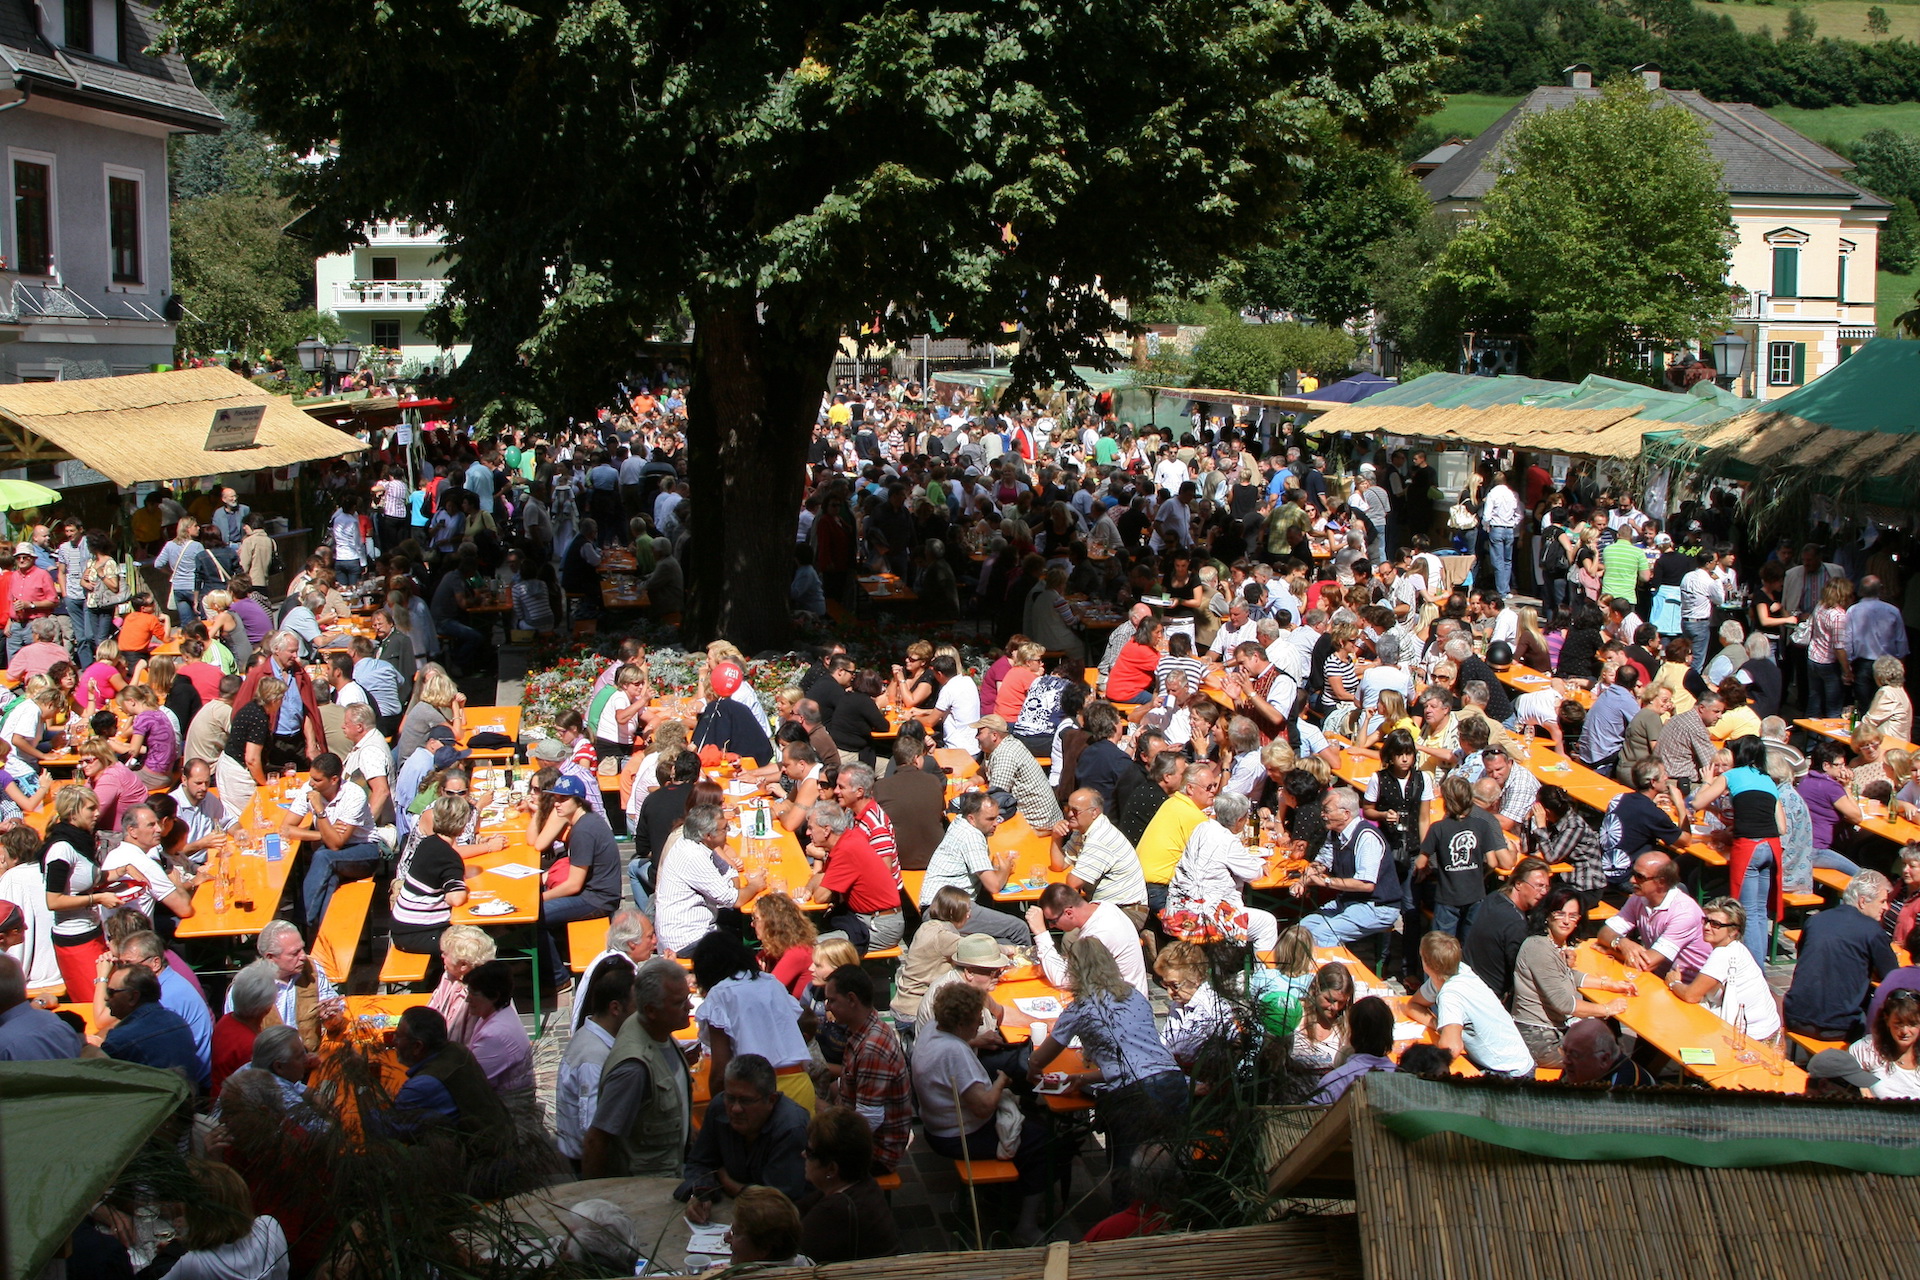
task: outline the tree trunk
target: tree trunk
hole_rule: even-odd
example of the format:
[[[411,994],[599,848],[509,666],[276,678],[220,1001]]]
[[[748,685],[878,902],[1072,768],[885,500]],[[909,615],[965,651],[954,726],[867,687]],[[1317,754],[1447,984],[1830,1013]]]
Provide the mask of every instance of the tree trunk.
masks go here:
[[[761,322],[750,292],[708,294],[694,303],[696,330],[688,405],[688,453],[693,529],[686,572],[689,593],[682,631],[690,648],[720,637],[731,641],[747,654],[790,647],[793,638],[789,591],[794,568],[794,536],[803,489],[806,456],[837,334],[782,332]]]

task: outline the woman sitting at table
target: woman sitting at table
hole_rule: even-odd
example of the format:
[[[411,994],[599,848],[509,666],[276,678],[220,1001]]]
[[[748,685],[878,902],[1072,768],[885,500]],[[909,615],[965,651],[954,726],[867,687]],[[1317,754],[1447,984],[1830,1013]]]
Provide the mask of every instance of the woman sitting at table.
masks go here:
[[[1849,792],[1857,798],[1863,795],[1866,787],[1888,777],[1884,756],[1886,749],[1886,735],[1880,730],[1863,722],[1854,728],[1850,740],[1853,756],[1850,766]]]
[[[493,961],[498,953],[491,935],[474,925],[458,924],[449,926],[441,933],[437,951],[442,971],[428,1003],[446,1019],[450,1039],[464,1045],[471,1039],[476,1018],[468,1003],[468,990],[465,979],[476,967]]]
[[[886,693],[889,702],[906,708],[931,708],[936,690],[930,670],[934,647],[927,641],[918,640],[909,645],[904,658],[904,666],[896,665]]]
[[[404,715],[399,731],[394,752],[395,761],[404,761],[426,743],[427,736],[432,729],[443,726],[451,728],[466,700],[444,668],[434,663],[424,663],[419,669],[420,681],[415,699]]]
[[[1540,625],[1539,610],[1533,606],[1522,606],[1517,612],[1519,621],[1514,649],[1515,662],[1536,673],[1546,673],[1553,667],[1549,643]]]
[[[1754,1040],[1771,1041],[1781,1030],[1780,1011],[1759,960],[1741,942],[1748,920],[1746,910],[1738,900],[1721,896],[1703,904],[1702,934],[1712,950],[1690,983],[1677,973],[1668,975],[1667,985],[1681,1001],[1700,1005],[1730,1025],[1744,1029]]]
[[[174,784],[173,774],[178,761],[180,738],[171,721],[160,708],[153,690],[147,686],[135,685],[121,693],[120,702],[129,719],[123,734],[110,740],[109,744],[116,754],[137,765],[137,776],[149,790],[170,787]]]
[[[1317,972],[1304,1002],[1303,1015],[1291,1038],[1289,1056],[1291,1069],[1307,1077],[1305,1096],[1317,1088],[1318,1078],[1340,1062],[1347,1052],[1348,1038],[1345,1015],[1354,998],[1354,980],[1344,963],[1328,962]]]
[[[146,670],[145,683],[153,691],[159,707],[172,722],[177,740],[183,739],[186,728],[200,709],[202,700],[191,680],[180,678],[178,672],[181,660],[177,655],[161,654],[151,658]]]
[[[1223,1043],[1235,1032],[1236,1020],[1233,1012],[1209,981],[1209,966],[1206,951],[1192,942],[1176,939],[1161,945],[1153,967],[1168,993],[1169,1010],[1160,1039],[1182,1069],[1191,1073],[1212,1044]]]
[[[469,812],[457,828],[439,824],[435,827],[464,861],[505,849],[509,842],[504,834],[481,836],[478,831],[481,810],[491,803],[493,792],[474,786],[474,768],[470,761],[460,760],[425,776],[408,811],[418,819],[443,797],[455,797],[468,802]],[[410,833],[411,840],[417,833]]]
[[[496,958],[473,967],[465,976],[467,1010],[472,1018],[470,1036],[463,1042],[472,1053],[488,1080],[512,1111],[511,1096],[520,1091],[530,1100],[534,1085],[532,1044],[528,1032],[513,1004],[514,982],[512,966]]]
[[[796,1205],[801,1217],[799,1252],[817,1264],[890,1256],[899,1252],[899,1235],[887,1197],[872,1176],[873,1144],[870,1123],[852,1107],[826,1107],[814,1115],[807,1128],[806,1177],[812,1188]]]
[[[1241,837],[1252,802],[1245,795],[1223,791],[1214,801],[1213,816],[1201,822],[1188,837],[1170,881],[1164,916],[1190,913],[1210,920],[1223,908],[1246,915],[1250,944],[1255,951],[1271,950],[1278,938],[1278,922],[1271,912],[1246,906],[1243,893],[1247,882],[1261,877],[1265,868],[1264,850],[1246,845]]]
[[[1556,887],[1549,892],[1537,914],[1542,920],[1541,931],[1523,940],[1516,958],[1511,1009],[1515,1023],[1537,1066],[1554,1067],[1562,1066],[1562,1039],[1573,1017],[1617,1017],[1627,1009],[1624,999],[1598,1005],[1581,995],[1582,988],[1619,992],[1631,990],[1625,982],[1584,974],[1571,968],[1571,940],[1584,915],[1581,894],[1567,887]]]
[[[987,998],[982,990],[967,982],[945,984],[933,995],[930,1024],[926,1019],[914,1045],[911,1062],[912,1077],[927,1145],[945,1158],[987,1160],[998,1157],[1000,1143],[995,1116],[1010,1081],[1003,1070],[989,1077],[970,1041],[980,1025]],[[1022,1196],[1020,1216],[1013,1233],[1017,1241],[1036,1241],[1048,1169],[1045,1151],[1047,1132],[1043,1116],[1025,1116],[1013,1159]]]
[[[1082,936],[1066,945],[1067,977],[1075,998],[1063,1008],[1045,1040],[1032,1049],[1028,1070],[1029,1081],[1037,1085],[1066,1046],[1079,1038],[1084,1070],[1065,1073],[1072,1086],[1094,1094],[1097,1122],[1106,1134],[1115,1211],[1130,1203],[1132,1155],[1141,1144],[1167,1138],[1182,1126],[1188,1109],[1188,1081],[1157,1033],[1153,1010],[1147,997],[1121,976],[1112,951],[1098,938]]]
[[[1889,740],[1911,741],[1913,737],[1913,708],[1911,700],[1904,687],[1904,666],[1900,658],[1882,657],[1873,660],[1872,668],[1877,690],[1860,721],[1861,725],[1881,730]]]
[[[797,1000],[804,1000],[812,981],[812,957],[818,931],[791,897],[784,893],[766,893],[754,902],[753,928],[760,945],[758,961],[762,970],[781,982]]]
[[[710,1073],[724,1077],[726,1064],[738,1053],[764,1056],[775,1069],[779,1090],[811,1114],[816,1100],[812,1081],[806,1069],[812,1059],[798,1024],[803,1010],[786,986],[762,972],[743,942],[731,934],[717,930],[700,939],[690,952],[695,985],[704,997],[696,1013],[700,1037],[708,1052]]]
[[[922,911],[922,920],[901,960],[890,1008],[897,1022],[909,1028],[920,1013],[922,999],[930,987],[953,970],[952,958],[964,934],[963,928],[973,909],[972,898],[966,890],[953,884],[938,889]]]
[[[419,817],[410,846],[395,868],[391,910],[393,947],[412,954],[438,955],[442,934],[450,927],[452,907],[463,905],[469,898],[468,880],[480,876],[480,868],[466,866],[452,842],[437,831],[462,832],[476,812],[465,795],[444,791]]]
[[[1417,727],[1415,721],[1409,713],[1405,697],[1398,690],[1386,689],[1379,692],[1375,706],[1362,714],[1360,730],[1355,740],[1356,753],[1377,758],[1383,740],[1393,732],[1405,732],[1410,743]]]
[[[288,685],[270,675],[257,683],[252,701],[234,708],[224,751],[215,763],[215,782],[225,810],[230,813],[243,813],[258,788],[266,786],[269,780],[264,756]]]
[[[115,757],[112,747],[105,740],[95,739],[78,748],[78,775],[94,792],[100,803],[99,827],[103,830],[116,832],[121,829],[121,820],[128,809],[145,802],[149,789],[133,771]]]
[[[1866,1035],[1850,1046],[1848,1051],[1864,1069],[1879,1076],[1879,1082],[1870,1089],[1875,1098],[1920,1099],[1920,992],[1901,988],[1888,996],[1874,1017]]]
[[[251,653],[252,647],[246,628],[239,617],[232,612],[233,596],[227,589],[207,592],[202,601],[206,611],[205,625],[208,645],[206,660],[221,668],[224,673],[243,670]]]
[[[885,686],[878,674],[870,669],[860,669],[855,675],[852,682],[840,695],[827,730],[840,753],[842,765],[857,762],[873,765],[878,757],[874,734],[888,735],[889,722],[875,700],[884,690]]]
[[[1590,602],[1576,603],[1571,625],[1563,642],[1555,675],[1588,686],[1596,685],[1600,679],[1599,647],[1604,638],[1601,628],[1604,619],[1598,608]]]
[[[49,667],[45,676],[57,691],[59,696],[52,708],[46,713],[42,742],[46,746],[51,746],[53,731],[65,731],[80,718],[84,718],[78,697],[80,672],[72,661],[60,661]]]

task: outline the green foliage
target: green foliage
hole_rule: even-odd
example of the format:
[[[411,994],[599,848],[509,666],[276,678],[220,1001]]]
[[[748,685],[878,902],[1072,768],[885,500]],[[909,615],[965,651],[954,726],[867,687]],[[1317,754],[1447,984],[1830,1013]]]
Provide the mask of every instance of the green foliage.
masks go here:
[[[1706,127],[1689,112],[1661,104],[1635,80],[1608,84],[1603,95],[1562,109],[1536,113],[1512,131],[1503,144],[1502,169],[1477,216],[1448,244],[1437,265],[1432,285],[1457,291],[1466,328],[1487,332],[1527,332],[1533,340],[1537,375],[1575,380],[1594,372],[1628,373],[1638,342],[1665,348],[1696,339],[1707,326],[1726,317],[1730,300],[1724,279],[1734,235],[1718,166],[1706,147]]]
[[[175,290],[187,311],[178,329],[178,345],[200,353],[226,349],[251,354],[282,353],[318,328],[329,338],[341,333],[338,324],[313,310],[313,260],[307,243],[281,233],[292,215],[284,198],[227,190],[176,203],[173,210],[172,255]]]
[[[1272,228],[1273,241],[1243,258],[1227,297],[1241,307],[1289,312],[1338,326],[1364,314],[1371,304],[1366,255],[1371,246],[1410,227],[1426,215],[1431,203],[1395,156],[1330,138],[1302,183],[1299,205]]]
[[[1866,19],[1866,26],[1869,33],[1877,35],[1885,35],[1891,30],[1890,18],[1883,6],[1875,5],[1868,8]]]
[[[1297,371],[1328,379],[1346,376],[1363,343],[1343,330],[1293,323],[1253,325],[1236,318],[1212,325],[1195,347],[1188,372],[1190,386],[1238,391],[1247,394],[1271,394],[1282,377]]]
[[[1132,320],[1141,324],[1171,324],[1187,326],[1199,326],[1215,323],[1228,318],[1233,314],[1231,308],[1216,300],[1204,297],[1155,295],[1133,305],[1130,312]]]
[[[1415,0],[1214,6],[1147,0],[1120,8],[1058,0],[929,9],[874,0],[679,5],[653,0],[413,0],[403,5],[304,0],[166,0],[160,11],[189,52],[223,57],[243,103],[292,155],[328,148],[329,160],[301,171],[296,192],[323,252],[375,217],[415,218],[444,228],[450,240],[449,306],[434,322],[473,344],[460,375],[470,405],[517,397],[556,411],[589,408],[635,363],[630,338],[685,301],[695,321],[690,470],[697,492],[690,628],[703,637],[721,629],[750,650],[783,640],[791,510],[820,386],[840,337],[879,317],[881,344],[940,327],[948,336],[997,341],[1010,320],[1024,329],[1013,372],[1022,385],[1114,361],[1103,335],[1124,325],[1110,299],[1196,292],[1287,209],[1324,120],[1362,145],[1385,145],[1434,104],[1432,85],[1453,42]]]
[[[1407,358],[1451,369],[1457,361],[1461,315],[1457,291],[1449,282],[1435,278],[1433,270],[1458,226],[1452,218],[1430,213],[1425,219],[1378,244],[1369,252],[1370,289],[1376,305],[1376,333]]]
[[[1190,381],[1193,366],[1190,358],[1164,345],[1161,353],[1129,366],[1127,372],[1130,385],[1136,387],[1193,385]]]
[[[1920,262],[1920,216],[1912,199],[1903,194],[1892,198],[1893,207],[1878,237],[1878,263],[1879,269],[1909,275]]]
[[[1785,39],[1790,41],[1809,42],[1813,40],[1817,30],[1817,22],[1805,7],[1797,5],[1789,8],[1785,28]]]

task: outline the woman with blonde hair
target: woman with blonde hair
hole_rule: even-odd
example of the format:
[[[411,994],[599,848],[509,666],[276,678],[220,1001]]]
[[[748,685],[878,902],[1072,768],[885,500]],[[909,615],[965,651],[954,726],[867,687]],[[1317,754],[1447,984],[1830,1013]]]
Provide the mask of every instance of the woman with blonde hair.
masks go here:
[[[922,913],[922,922],[902,958],[890,1007],[897,1023],[911,1026],[918,1017],[922,999],[930,988],[953,970],[952,959],[973,909],[971,897],[963,888],[947,884],[937,891]]]
[[[1536,607],[1529,605],[1518,608],[1518,632],[1514,652],[1515,660],[1522,665],[1535,671],[1543,673],[1550,672],[1552,664],[1550,650],[1546,637],[1540,625],[1539,611]]]
[[[454,722],[466,700],[444,668],[434,663],[427,663],[420,668],[421,678],[416,698],[403,717],[394,754],[395,761],[404,761],[425,744],[429,732],[438,727],[454,728]]]
[[[190,724],[200,707],[200,699],[190,680],[178,679],[179,657],[168,654],[156,654],[147,663],[145,683],[153,692],[159,706],[172,722],[177,738],[183,739],[186,725]]]
[[[771,728],[766,711],[751,683],[749,663],[743,653],[731,643],[723,640],[716,640],[707,647],[707,666],[702,675],[701,688],[704,697],[714,697],[710,681],[711,669],[723,662],[730,662],[738,668],[741,675],[740,684],[728,697],[752,712],[763,729]]]
[[[251,646],[244,626],[231,611],[232,595],[228,590],[221,589],[207,592],[201,601],[206,611],[205,625],[208,633],[208,648],[204,659],[221,668],[223,675],[242,669],[251,653]]]
[[[1848,610],[1854,600],[1853,584],[1843,576],[1836,576],[1825,585],[1813,615],[1807,655],[1809,679],[1808,715],[1816,719],[1843,716],[1853,679],[1852,656],[1848,648]]]
[[[1871,661],[1876,690],[1861,720],[1862,724],[1880,729],[1891,739],[1911,741],[1913,737],[1913,708],[1911,700],[1904,687],[1904,665],[1898,657],[1880,657]]]
[[[904,708],[931,709],[936,690],[929,668],[935,653],[933,645],[924,640],[916,640],[909,645],[904,656],[904,665],[895,665],[885,697],[895,705]]]
[[[87,666],[82,674],[80,689],[80,709],[84,716],[109,707],[117,694],[127,686],[127,666],[115,639],[109,637],[95,646],[93,661]]]
[[[757,957],[761,969],[783,983],[797,999],[804,1000],[812,978],[812,958],[818,931],[790,896],[784,893],[768,893],[760,896],[753,905],[753,929],[761,945]]]
[[[162,711],[153,690],[149,686],[135,685],[122,692],[121,701],[130,716],[124,734],[109,741],[113,751],[137,766],[137,775],[149,789],[169,788],[174,785],[174,776],[179,757],[181,738],[174,727],[171,718]]]
[[[185,1168],[194,1185],[194,1194],[180,1199],[180,1241],[186,1250],[167,1273],[183,1280],[221,1280],[228,1277],[247,1277],[251,1280],[287,1280],[290,1270],[290,1253],[285,1233],[275,1217],[255,1213],[251,1192],[241,1174],[226,1163],[189,1156]]]
[[[637,829],[641,807],[647,797],[659,788],[663,779],[669,776],[674,758],[687,749],[688,732],[684,722],[676,718],[665,718],[653,725],[648,752],[643,756],[637,753],[629,755],[630,781],[626,811],[630,831]]]

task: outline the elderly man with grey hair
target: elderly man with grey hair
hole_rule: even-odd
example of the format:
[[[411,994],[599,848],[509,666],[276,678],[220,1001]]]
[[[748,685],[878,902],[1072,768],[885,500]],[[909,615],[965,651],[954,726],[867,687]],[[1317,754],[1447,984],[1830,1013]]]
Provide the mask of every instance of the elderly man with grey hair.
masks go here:
[[[596,974],[609,958],[618,957],[628,961],[637,969],[658,954],[658,938],[652,921],[643,911],[630,907],[623,907],[614,913],[608,927],[604,948],[588,962],[575,988],[583,994],[589,991]],[[576,1002],[573,1012],[573,1026],[577,1032],[586,1017],[586,1001],[582,998]]]
[[[277,994],[277,970],[272,961],[258,959],[240,969],[229,986],[228,1012],[214,1024],[212,1035],[212,1066],[210,1088],[213,1095],[218,1097],[226,1079],[250,1063],[253,1045],[266,1024],[265,1020],[273,1008]]]
[[[746,876],[744,885],[736,882],[743,865],[742,857],[727,848],[725,823],[719,805],[697,805],[688,809],[680,831],[659,859],[655,898],[655,920],[660,945],[682,955],[716,926],[722,910],[743,910],[766,885],[766,872],[757,870]]]
[[[320,1042],[320,1024],[325,1013],[344,1007],[344,1001],[332,982],[310,957],[298,926],[283,920],[273,920],[263,927],[256,940],[256,949],[262,959],[271,963],[275,971],[274,1011],[279,1022],[297,1028],[308,1048],[317,1049]],[[230,985],[226,1012],[234,1012],[233,989]]]
[[[1241,835],[1252,805],[1247,795],[1222,790],[1215,799],[1211,816],[1194,828],[1183,847],[1171,879],[1164,913],[1190,912],[1211,919],[1223,906],[1246,915],[1249,945],[1256,951],[1272,950],[1277,943],[1278,927],[1274,914],[1245,905],[1243,894],[1246,883],[1261,876],[1265,865],[1261,849],[1245,845]]]
[[[34,618],[26,629],[32,641],[22,644],[14,650],[6,669],[8,677],[16,683],[31,677],[44,674],[56,663],[71,660],[72,656],[66,647],[58,642],[58,625],[53,617]]]
[[[1303,898],[1317,889],[1331,890],[1334,896],[1301,919],[1317,947],[1341,946],[1394,929],[1405,904],[1400,876],[1383,834],[1362,819],[1359,796],[1351,787],[1340,785],[1329,788],[1320,805],[1327,838],[1293,894]]]
[[[680,1176],[692,1128],[691,1083],[685,1060],[673,1043],[673,1035],[691,1022],[690,977],[676,962],[657,956],[641,964],[632,982],[632,1015],[621,1025],[601,1069],[593,1115],[585,1118],[581,1142],[581,1176],[587,1179],[621,1176]]]
[[[1788,1031],[1816,1039],[1854,1042],[1867,1030],[1863,1011],[1873,987],[1899,964],[1880,922],[1892,892],[1891,881],[1878,871],[1864,870],[1850,879],[1839,906],[1810,915],[1803,930],[1791,985],[1785,997],[1784,1012]]]
[[[812,874],[795,900],[830,905],[828,928],[844,933],[863,957],[868,951],[889,949],[901,941],[904,922],[900,906],[900,887],[893,874],[854,817],[834,801],[819,800],[808,810],[805,852]]]
[[[1722,623],[1718,632],[1723,647],[1707,662],[1703,675],[1708,685],[1716,687],[1729,675],[1746,661],[1748,655],[1744,644],[1745,630],[1739,621],[1729,620]]]
[[[1361,673],[1359,691],[1362,709],[1370,711],[1375,707],[1381,691],[1390,690],[1399,693],[1410,706],[1414,696],[1414,683],[1411,673],[1400,664],[1403,656],[1398,639],[1390,634],[1383,634],[1376,642],[1376,664]]]
[[[226,1083],[236,1094],[243,1093],[252,1082],[244,1078],[256,1075],[266,1077],[277,1091],[282,1109],[288,1118],[310,1131],[317,1131],[326,1125],[305,1082],[314,1067],[314,1057],[295,1029],[286,1025],[264,1028],[254,1040],[249,1064],[234,1072]],[[220,1117],[220,1109],[215,1108],[215,1119]]]

